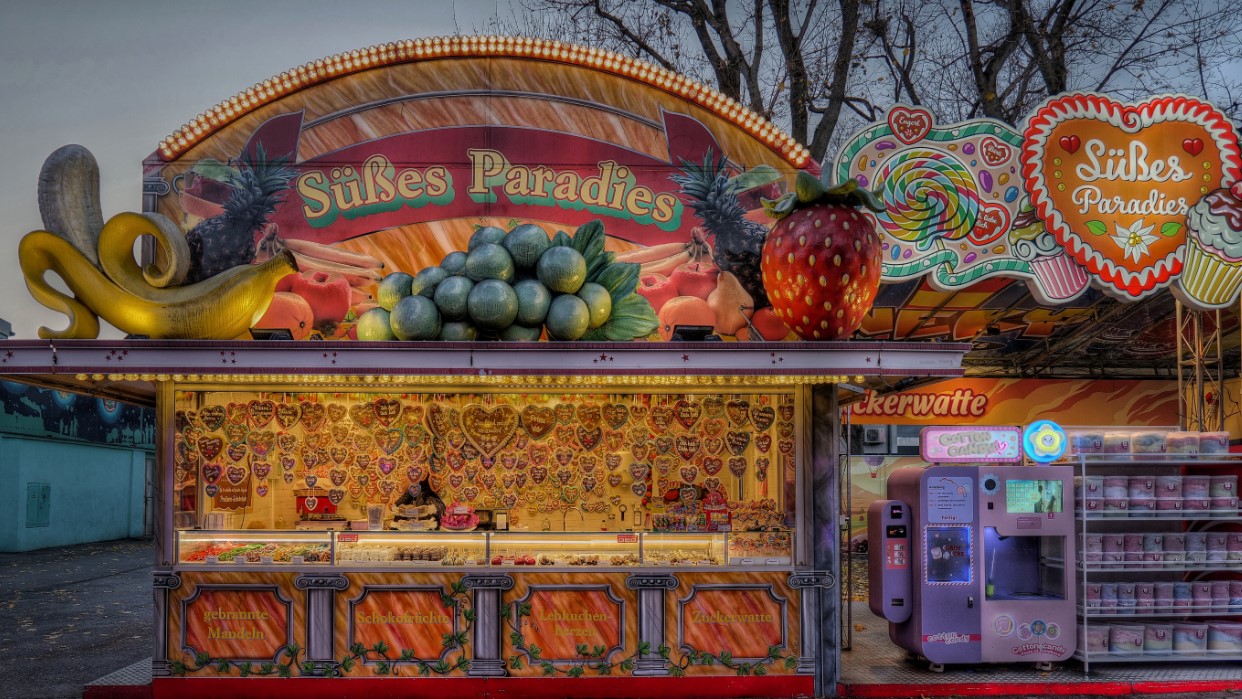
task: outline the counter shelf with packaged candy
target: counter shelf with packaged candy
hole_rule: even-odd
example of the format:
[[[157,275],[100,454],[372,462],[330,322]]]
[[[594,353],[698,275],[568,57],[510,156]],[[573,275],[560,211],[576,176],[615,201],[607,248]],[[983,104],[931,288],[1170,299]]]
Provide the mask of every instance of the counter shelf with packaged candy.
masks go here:
[[[332,551],[330,533],[276,532],[219,532],[192,530],[177,531],[178,562],[184,564],[201,565],[292,564],[327,564],[332,562]]]
[[[1066,430],[1075,453],[1068,458],[1078,464],[1076,518],[1079,540],[1077,568],[1080,583],[1078,616],[1082,641],[1075,655],[1089,672],[1092,662],[1164,662],[1242,659],[1242,638],[1233,639],[1233,626],[1218,627],[1214,647],[1207,647],[1208,628],[1242,612],[1242,525],[1236,496],[1242,456],[1227,454],[1228,435],[1177,431],[1071,428]]]

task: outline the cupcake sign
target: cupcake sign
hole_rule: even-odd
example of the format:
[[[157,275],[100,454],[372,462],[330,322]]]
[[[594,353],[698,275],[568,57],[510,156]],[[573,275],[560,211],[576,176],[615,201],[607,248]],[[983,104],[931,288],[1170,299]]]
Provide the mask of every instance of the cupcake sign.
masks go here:
[[[1228,119],[1210,105],[1185,96],[1164,96],[1131,105],[1093,94],[1073,94],[1050,99],[1027,122],[1021,156],[1022,175],[1036,214],[1064,249],[1093,276],[1096,284],[1109,294],[1134,301],[1166,287],[1181,273],[1180,289],[1193,299],[1218,298],[1226,285],[1231,300],[1242,277],[1242,248],[1242,240],[1226,246],[1221,235],[1208,234],[1206,244],[1187,226],[1189,214],[1203,196],[1239,181],[1241,166],[1237,135]]]

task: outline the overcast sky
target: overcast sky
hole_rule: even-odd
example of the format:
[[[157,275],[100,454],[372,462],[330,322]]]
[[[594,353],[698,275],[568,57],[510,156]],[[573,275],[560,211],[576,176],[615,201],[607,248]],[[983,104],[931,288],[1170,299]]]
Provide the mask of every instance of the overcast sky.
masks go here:
[[[165,136],[202,111],[260,81],[319,57],[391,41],[477,31],[508,4],[503,0],[213,0],[205,2],[130,0],[0,0],[0,243],[0,317],[11,322],[17,338],[34,339],[41,324],[62,330],[68,320],[36,303],[25,287],[16,254],[21,235],[42,227],[36,197],[38,173],[45,158],[62,144],[79,143],[93,152],[101,166],[103,217],[141,209],[141,162]],[[105,336],[121,336],[106,327]]]

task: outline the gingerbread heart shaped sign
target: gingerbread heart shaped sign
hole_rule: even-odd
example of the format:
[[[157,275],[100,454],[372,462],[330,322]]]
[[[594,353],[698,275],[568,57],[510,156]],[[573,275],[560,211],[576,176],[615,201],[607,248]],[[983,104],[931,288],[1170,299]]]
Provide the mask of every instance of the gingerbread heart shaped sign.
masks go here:
[[[1096,285],[1113,296],[1130,300],[1143,298],[1168,285],[1182,271],[1187,252],[1187,212],[1206,193],[1238,180],[1242,166],[1236,132],[1228,119],[1210,105],[1185,96],[1163,96],[1136,103],[1124,103],[1096,94],[1071,94],[1050,99],[1027,121],[1021,157],[1022,175],[1036,211],[1047,228],[1072,257],[1095,277]]]

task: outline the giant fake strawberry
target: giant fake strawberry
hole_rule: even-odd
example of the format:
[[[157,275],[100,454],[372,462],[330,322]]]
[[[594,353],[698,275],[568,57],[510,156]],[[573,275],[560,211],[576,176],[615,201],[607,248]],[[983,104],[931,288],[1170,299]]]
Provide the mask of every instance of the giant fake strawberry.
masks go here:
[[[763,202],[768,213],[779,220],[769,233],[762,250],[761,265],[763,283],[777,316],[805,340],[834,340],[846,338],[859,328],[878,291],[881,271],[881,241],[871,220],[857,210],[862,204],[879,211],[883,206],[875,196],[852,180],[830,189],[810,173],[803,171],[798,174],[795,191],[777,200]]]

